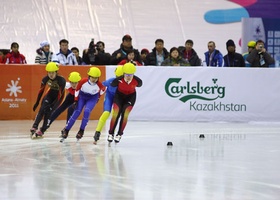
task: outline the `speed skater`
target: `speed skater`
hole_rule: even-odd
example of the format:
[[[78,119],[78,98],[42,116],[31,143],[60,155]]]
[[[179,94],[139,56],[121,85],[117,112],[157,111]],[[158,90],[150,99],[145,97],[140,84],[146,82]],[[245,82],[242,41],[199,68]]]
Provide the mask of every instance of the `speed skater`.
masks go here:
[[[99,139],[101,134],[101,130],[102,130],[106,122],[110,115],[113,103],[114,98],[117,88],[118,87],[115,87],[111,86],[111,82],[117,77],[119,77],[123,75],[123,67],[124,66],[120,65],[115,69],[115,77],[110,78],[105,81],[102,82],[102,84],[106,87],[105,100],[104,98],[103,108],[103,112],[99,119],[96,129],[96,131],[93,138],[94,138],[94,144],[96,144]]]
[[[128,117],[136,101],[136,87],[141,87],[142,85],[142,81],[140,78],[135,75],[136,69],[135,65],[131,63],[126,63],[123,67],[123,71],[124,75],[116,78],[112,81],[111,86],[113,87],[117,87],[117,89],[114,97],[113,108],[113,112],[110,124],[109,134],[107,140],[112,143],[113,139],[117,144],[119,142],[122,136],[128,120]],[[120,117],[119,128],[116,136],[114,138],[114,133]]]

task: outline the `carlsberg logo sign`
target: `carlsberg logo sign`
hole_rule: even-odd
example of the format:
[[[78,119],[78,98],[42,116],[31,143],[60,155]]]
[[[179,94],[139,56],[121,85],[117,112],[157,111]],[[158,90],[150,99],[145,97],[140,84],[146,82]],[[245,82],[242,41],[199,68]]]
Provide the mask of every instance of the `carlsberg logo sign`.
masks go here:
[[[181,78],[169,78],[165,85],[165,90],[167,94],[168,95],[173,98],[179,98],[182,102],[186,102],[189,100],[194,99],[198,99],[210,101],[216,100],[216,99],[225,97],[225,87],[218,86],[217,81],[217,79],[212,79],[214,85],[210,86],[204,86],[199,82],[194,83],[196,84],[190,84],[192,83],[188,82],[187,81],[185,85],[179,85]]]
[[[218,102],[216,101],[223,99],[226,95],[226,87],[217,85],[218,79],[212,78],[213,85],[204,85],[199,82],[192,83],[188,81],[185,84],[180,82],[182,78],[171,78],[167,80],[165,86],[165,90],[166,94],[172,98],[177,98],[181,101],[185,103],[189,102],[189,110],[192,111],[246,111],[247,107],[245,104],[227,103],[226,104],[220,101]],[[201,101],[197,102],[196,100],[206,101],[206,103],[201,103]]]

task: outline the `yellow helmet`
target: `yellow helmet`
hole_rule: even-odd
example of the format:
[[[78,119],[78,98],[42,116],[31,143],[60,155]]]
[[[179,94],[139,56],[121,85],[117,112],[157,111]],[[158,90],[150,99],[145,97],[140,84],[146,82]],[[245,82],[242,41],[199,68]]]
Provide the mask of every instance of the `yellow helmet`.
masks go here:
[[[123,72],[126,74],[134,74],[136,71],[136,66],[133,64],[129,62],[125,64],[124,64],[123,68]]]
[[[92,77],[96,77],[96,78],[101,76],[101,72],[99,68],[95,67],[91,67],[88,71],[88,73],[87,74]]]
[[[74,82],[75,83],[80,81],[81,80],[81,76],[80,73],[76,72],[71,72],[69,75],[68,79],[70,82]]]
[[[57,63],[55,62],[49,62],[46,66],[46,68],[45,68],[47,72],[54,72],[59,70],[59,67]]]
[[[116,77],[122,76],[123,74],[123,67],[124,66],[120,65],[116,67],[118,68],[115,69],[115,73]]]
[[[249,41],[247,45],[247,46],[251,48],[255,48],[256,44],[256,42],[254,41]]]

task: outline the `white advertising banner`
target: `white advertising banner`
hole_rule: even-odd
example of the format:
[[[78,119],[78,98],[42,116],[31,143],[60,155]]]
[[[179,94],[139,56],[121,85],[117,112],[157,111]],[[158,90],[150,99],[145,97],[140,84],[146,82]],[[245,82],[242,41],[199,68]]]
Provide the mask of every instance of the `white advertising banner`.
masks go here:
[[[263,121],[266,122],[280,122],[280,68],[274,68],[265,69],[259,68],[221,68],[199,67],[164,67],[144,66],[142,67],[137,67],[136,75],[143,80],[143,86],[137,89],[137,98],[136,103],[130,115],[130,120],[172,121],[214,121],[237,122]],[[107,66],[107,78],[114,76],[114,72],[115,66]]]

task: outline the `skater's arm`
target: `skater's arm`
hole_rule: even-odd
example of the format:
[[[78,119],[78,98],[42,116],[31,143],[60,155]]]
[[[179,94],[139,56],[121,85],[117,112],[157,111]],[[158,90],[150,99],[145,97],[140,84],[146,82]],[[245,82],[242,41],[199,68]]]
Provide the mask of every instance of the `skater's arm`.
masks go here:
[[[74,99],[77,103],[78,100],[79,92],[83,84],[87,82],[88,80],[88,78],[83,78],[78,84],[75,91],[74,95]]]
[[[58,100],[59,104],[62,102],[65,96],[65,91],[66,81],[62,76],[61,79],[59,81],[59,89]]]
[[[39,104],[45,89],[47,81],[49,80],[48,76],[46,76],[42,79],[41,84],[37,97],[37,99],[33,107],[33,111],[35,111]]]
[[[118,85],[122,80],[124,76],[121,76],[116,78],[112,81],[111,86],[115,87],[119,86]]]
[[[100,96],[104,94],[106,90],[106,87],[99,81],[96,82],[96,83],[100,89],[99,93],[100,95]]]
[[[40,88],[40,89],[38,93],[36,103],[39,103],[44,92],[46,85],[45,86],[42,82]]]
[[[142,80],[137,76],[135,74],[133,78],[138,82],[138,83],[137,87],[141,87],[143,83]]]
[[[111,83],[115,78],[110,78],[106,80],[101,83],[106,87],[109,87]]]

